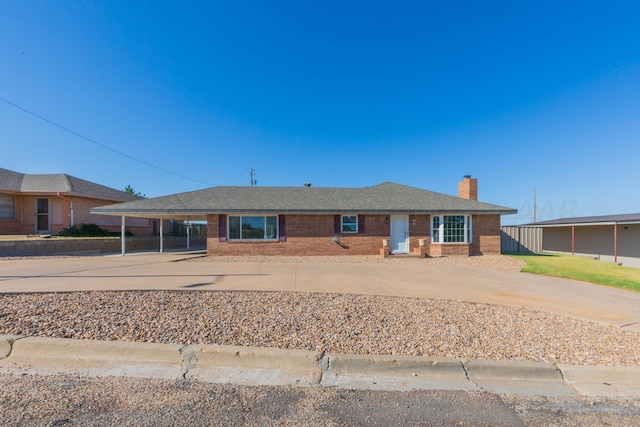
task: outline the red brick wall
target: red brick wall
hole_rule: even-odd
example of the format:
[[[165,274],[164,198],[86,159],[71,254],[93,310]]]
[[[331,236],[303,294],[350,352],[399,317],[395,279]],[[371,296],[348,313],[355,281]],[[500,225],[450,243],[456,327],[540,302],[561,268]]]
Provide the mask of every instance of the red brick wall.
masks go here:
[[[472,221],[473,233],[473,242],[471,246],[470,253],[474,255],[485,254],[501,254],[501,248],[500,215],[473,215]]]
[[[424,239],[426,244],[424,249],[422,249],[423,253],[428,253],[430,240],[430,223],[431,219],[430,215],[409,215],[409,236],[410,234],[409,243],[410,247],[409,252],[415,254],[420,254],[421,249],[419,243],[420,239]]]
[[[44,198],[49,200],[49,218],[50,234],[56,234],[70,226],[70,206],[69,201],[55,195],[36,195],[30,196],[16,195],[16,220],[0,220],[0,234],[9,235],[27,235],[35,233],[35,220],[37,199]],[[102,215],[93,215],[89,213],[90,208],[100,206],[117,203],[103,200],[77,197],[70,197],[74,204],[74,215],[75,225],[94,223],[107,230],[120,232],[122,218]],[[153,235],[153,224],[152,220],[140,218],[129,218],[125,228],[137,236]],[[169,222],[165,221],[165,231],[170,231]]]
[[[500,215],[472,215],[472,244],[451,243],[445,244],[431,244],[429,249],[428,254],[435,257],[439,256],[460,255],[467,256],[471,255],[494,254],[501,254]]]
[[[379,255],[382,247],[382,239],[389,239],[390,225],[385,222],[386,215],[364,215],[364,233],[360,229],[358,234],[334,233],[334,215],[285,215],[286,241],[220,241],[218,233],[219,228],[218,215],[207,215],[208,226],[207,247],[209,255],[375,255]],[[336,234],[339,238],[339,243],[335,243],[333,239]]]
[[[461,243],[447,243],[445,244],[431,244],[430,249],[429,255],[433,257],[446,256],[470,256],[470,246],[472,245]]]
[[[254,255],[379,255],[383,239],[390,239],[390,225],[385,222],[388,215],[365,215],[365,223],[364,232],[353,234],[338,233],[340,244],[334,243],[334,215],[286,215],[286,241],[219,241],[219,215],[207,215],[208,226],[207,247],[209,255],[231,255],[235,256]],[[485,254],[500,254],[500,215],[473,215],[473,244],[430,244],[430,215],[409,215],[410,241],[410,253],[434,256]],[[424,239],[426,244],[421,250],[419,243],[420,239]]]

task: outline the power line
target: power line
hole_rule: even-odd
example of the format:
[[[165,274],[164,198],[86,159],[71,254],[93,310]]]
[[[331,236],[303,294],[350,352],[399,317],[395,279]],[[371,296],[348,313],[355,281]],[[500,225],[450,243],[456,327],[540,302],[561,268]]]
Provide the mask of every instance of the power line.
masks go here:
[[[202,184],[209,185],[213,185],[213,184],[188,177],[161,167],[137,158],[115,149],[63,126],[44,117],[26,109],[4,98],[0,97],[0,100],[15,108],[20,110],[37,118],[62,130],[87,141],[134,161],[172,175],[188,180]]]

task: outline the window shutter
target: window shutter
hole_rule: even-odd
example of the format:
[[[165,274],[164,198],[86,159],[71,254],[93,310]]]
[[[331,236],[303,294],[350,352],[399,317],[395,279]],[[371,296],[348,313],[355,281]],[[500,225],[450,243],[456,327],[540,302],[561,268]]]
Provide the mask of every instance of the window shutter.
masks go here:
[[[365,231],[365,216],[363,215],[359,215],[358,218],[358,234],[364,233]]]
[[[279,215],[278,218],[279,238],[280,243],[281,242],[285,242],[286,240],[286,224],[285,215]]]
[[[341,231],[341,215],[335,215],[334,218],[334,233],[339,234]]]
[[[219,225],[219,242],[223,242],[227,240],[227,216],[225,215],[220,214],[218,219]]]

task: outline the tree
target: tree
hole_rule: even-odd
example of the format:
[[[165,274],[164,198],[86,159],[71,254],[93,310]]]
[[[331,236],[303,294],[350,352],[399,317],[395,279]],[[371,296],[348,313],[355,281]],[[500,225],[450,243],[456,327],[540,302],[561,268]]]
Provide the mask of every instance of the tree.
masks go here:
[[[141,193],[142,192],[137,192],[129,185],[127,185],[124,190],[127,193],[144,198],[146,198],[146,195]]]

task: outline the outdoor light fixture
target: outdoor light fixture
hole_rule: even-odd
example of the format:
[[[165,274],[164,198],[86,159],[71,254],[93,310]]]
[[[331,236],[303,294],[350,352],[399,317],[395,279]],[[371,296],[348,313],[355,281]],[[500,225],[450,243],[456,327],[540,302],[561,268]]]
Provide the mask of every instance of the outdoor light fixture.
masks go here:
[[[389,217],[387,217],[389,216],[385,217],[385,224],[388,225],[389,223]]]

